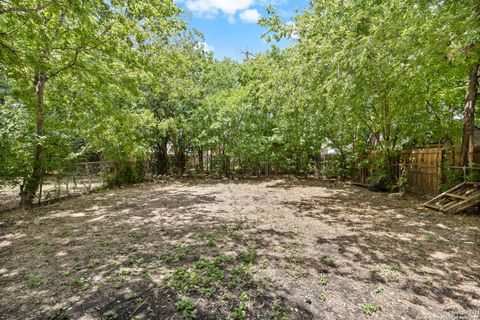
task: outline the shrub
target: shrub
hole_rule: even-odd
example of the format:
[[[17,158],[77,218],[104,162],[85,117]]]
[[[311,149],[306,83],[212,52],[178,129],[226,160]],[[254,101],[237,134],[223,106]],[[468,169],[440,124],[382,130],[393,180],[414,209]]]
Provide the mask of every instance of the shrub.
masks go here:
[[[108,187],[116,187],[141,182],[145,180],[145,162],[142,160],[138,160],[133,162],[128,161],[128,162],[117,163],[115,172],[111,174],[108,174],[106,179]]]

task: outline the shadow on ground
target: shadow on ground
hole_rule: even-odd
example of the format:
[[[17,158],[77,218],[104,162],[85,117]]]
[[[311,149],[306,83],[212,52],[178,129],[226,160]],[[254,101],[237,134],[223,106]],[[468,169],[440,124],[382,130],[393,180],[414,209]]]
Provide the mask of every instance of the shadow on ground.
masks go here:
[[[85,196],[24,212],[12,211],[0,216],[0,319],[186,319],[349,319],[366,317],[374,319],[413,319],[423,316],[443,316],[451,312],[468,312],[480,308],[478,276],[480,272],[480,218],[475,215],[445,216],[418,208],[419,201],[413,198],[391,199],[385,195],[339,184],[310,181],[273,180],[263,181],[221,181],[196,184],[192,181],[163,185],[146,185]],[[369,304],[381,307],[369,317],[365,309]]]

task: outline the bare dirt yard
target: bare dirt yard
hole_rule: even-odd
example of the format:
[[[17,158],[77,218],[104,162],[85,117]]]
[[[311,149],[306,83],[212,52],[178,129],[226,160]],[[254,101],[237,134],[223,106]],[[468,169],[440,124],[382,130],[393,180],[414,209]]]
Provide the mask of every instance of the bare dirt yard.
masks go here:
[[[0,319],[334,319],[480,319],[480,218],[479,214],[447,215],[420,208],[421,200],[409,197],[396,199],[345,184],[289,179],[254,181],[184,181],[136,186],[73,198],[26,212],[18,210],[0,214]]]

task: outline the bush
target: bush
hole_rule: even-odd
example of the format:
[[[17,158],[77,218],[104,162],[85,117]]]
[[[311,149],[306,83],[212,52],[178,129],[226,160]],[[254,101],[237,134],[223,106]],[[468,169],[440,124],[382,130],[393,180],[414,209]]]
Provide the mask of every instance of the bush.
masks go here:
[[[129,162],[117,163],[115,172],[107,175],[106,179],[108,187],[116,187],[141,182],[145,180],[145,162],[141,160],[138,160],[134,162]]]

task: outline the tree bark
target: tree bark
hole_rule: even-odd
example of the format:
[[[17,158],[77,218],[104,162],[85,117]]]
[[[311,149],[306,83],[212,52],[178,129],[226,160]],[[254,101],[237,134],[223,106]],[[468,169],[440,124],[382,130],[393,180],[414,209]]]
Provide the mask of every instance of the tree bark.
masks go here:
[[[174,151],[175,161],[175,165],[176,173],[180,175],[182,175],[184,172],[186,164],[186,158],[181,139],[175,133],[172,137],[172,144]]]
[[[480,68],[480,64],[475,64],[470,71],[468,87],[467,91],[466,100],[464,108],[464,120],[463,135],[461,149],[461,166],[473,166],[474,158],[473,160],[474,148],[475,110],[475,106],[478,92],[478,83]]]
[[[204,155],[203,148],[199,147],[201,148],[198,148],[198,168],[199,172],[203,172],[204,170],[204,160],[203,162]]]
[[[21,203],[22,207],[31,207],[34,198],[40,184],[43,167],[43,143],[42,139],[44,135],[44,98],[45,86],[47,79],[45,72],[37,72],[34,79],[34,84],[36,95],[36,128],[35,132],[37,141],[33,154],[32,171],[30,176],[26,180],[25,187],[22,191],[21,198]]]
[[[156,165],[157,173],[160,174],[168,174],[169,169],[168,148],[168,138],[162,138],[162,140],[161,141],[157,143],[156,158]]]

